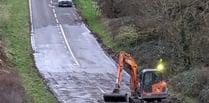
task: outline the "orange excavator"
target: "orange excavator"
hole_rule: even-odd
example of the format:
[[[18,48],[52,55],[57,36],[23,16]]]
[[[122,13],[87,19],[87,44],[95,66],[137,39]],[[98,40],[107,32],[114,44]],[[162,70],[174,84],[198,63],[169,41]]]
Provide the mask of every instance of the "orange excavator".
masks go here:
[[[112,93],[106,94],[108,93],[104,93],[103,96],[105,102],[123,102],[136,103],[140,103],[144,101],[152,102],[155,101],[160,101],[168,97],[167,91],[168,91],[166,82],[163,81],[162,76],[162,72],[157,69],[143,69],[138,75],[137,66],[137,65],[135,61],[130,55],[131,54],[126,53],[123,51],[121,51],[119,55],[119,59],[117,69],[117,75],[116,80],[115,87]],[[120,92],[121,81],[122,71],[124,68],[124,63],[128,64],[131,71],[131,81],[130,81],[131,97],[130,95],[129,97],[127,93],[124,93],[124,94]]]

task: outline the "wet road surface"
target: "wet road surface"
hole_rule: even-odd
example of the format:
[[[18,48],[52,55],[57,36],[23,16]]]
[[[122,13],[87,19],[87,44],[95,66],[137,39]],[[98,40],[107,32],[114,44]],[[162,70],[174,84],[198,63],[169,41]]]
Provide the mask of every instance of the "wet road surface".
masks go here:
[[[99,44],[84,24],[74,8],[65,8],[67,7],[60,8],[56,6],[57,0],[29,0],[30,9],[31,27],[31,42],[34,53],[33,53],[37,69],[45,80],[51,91],[55,95],[59,102],[64,103],[103,103],[102,93],[106,92],[107,93],[112,92],[114,86],[116,70],[116,65],[114,61],[107,55],[105,53]],[[125,92],[129,92],[129,77],[127,73],[123,73],[122,89]]]

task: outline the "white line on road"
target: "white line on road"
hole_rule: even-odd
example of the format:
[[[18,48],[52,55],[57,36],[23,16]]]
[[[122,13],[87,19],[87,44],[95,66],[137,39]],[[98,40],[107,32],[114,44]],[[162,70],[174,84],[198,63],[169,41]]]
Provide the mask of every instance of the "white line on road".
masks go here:
[[[66,38],[66,37],[65,33],[61,24],[59,24],[59,26],[61,30],[61,34],[62,34],[66,44],[67,48],[72,56],[73,59],[78,66],[79,64],[72,51],[68,41]]]
[[[77,16],[76,15],[73,11],[74,10],[71,10],[72,18],[73,16],[74,20],[77,20]]]
[[[54,15],[57,20],[57,16],[55,12]]]
[[[88,31],[90,34],[91,32],[86,26],[83,22],[82,24],[83,28],[87,30],[85,31]]]
[[[70,53],[71,54],[74,61],[75,61],[76,65],[80,65],[74,55],[72,51],[69,43],[67,39],[64,31],[62,26],[59,22],[57,18],[56,12],[54,8],[53,9],[54,16],[57,24],[58,30],[59,28],[61,32],[59,33],[62,34],[62,35],[64,39],[64,43],[66,44],[65,48],[67,48]]]
[[[56,23],[59,24],[59,22],[57,18],[56,19]]]
[[[33,30],[33,25],[32,18],[33,20],[32,15],[32,11],[31,0],[29,0],[29,4],[30,16],[31,28],[31,33],[35,32]]]
[[[104,90],[97,86],[96,87],[103,93],[105,93]]]
[[[34,51],[36,51],[35,43],[34,30],[33,23],[33,19],[32,15],[33,17],[32,10],[32,4],[31,0],[29,0],[29,7],[30,17],[30,21],[31,25],[30,23],[31,33],[31,44]]]
[[[52,4],[52,0],[50,0],[51,5]]]
[[[55,15],[55,9],[53,7],[53,12]]]

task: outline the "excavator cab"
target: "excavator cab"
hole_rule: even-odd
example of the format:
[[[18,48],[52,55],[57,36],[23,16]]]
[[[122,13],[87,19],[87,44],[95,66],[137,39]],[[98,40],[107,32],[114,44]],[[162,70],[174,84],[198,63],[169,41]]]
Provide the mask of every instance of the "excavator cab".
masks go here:
[[[163,99],[167,97],[167,86],[166,82],[163,81],[162,77],[162,73],[156,69],[144,69],[141,73],[138,80],[139,80],[140,84],[141,84],[140,89],[141,87],[141,99],[142,97],[145,101],[146,99],[149,100],[159,100]]]

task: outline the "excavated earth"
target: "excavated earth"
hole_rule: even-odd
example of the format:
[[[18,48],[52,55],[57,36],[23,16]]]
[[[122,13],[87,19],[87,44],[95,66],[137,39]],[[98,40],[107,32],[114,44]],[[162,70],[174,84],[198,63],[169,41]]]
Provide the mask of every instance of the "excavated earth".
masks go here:
[[[25,93],[23,87],[22,88],[21,83],[19,77],[15,71],[13,67],[14,67],[10,61],[8,59],[3,51],[3,50],[0,46],[0,102],[3,103],[23,103],[25,100]]]

